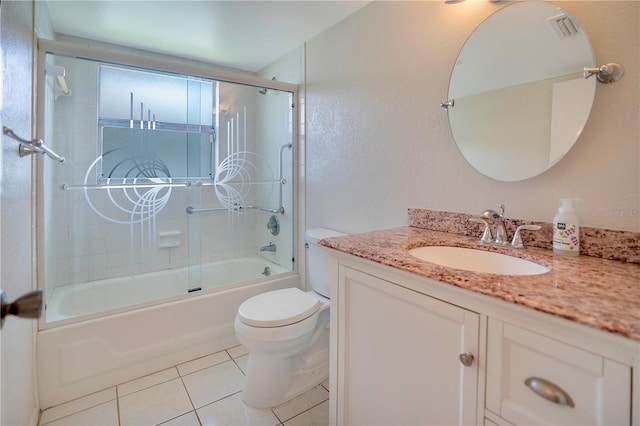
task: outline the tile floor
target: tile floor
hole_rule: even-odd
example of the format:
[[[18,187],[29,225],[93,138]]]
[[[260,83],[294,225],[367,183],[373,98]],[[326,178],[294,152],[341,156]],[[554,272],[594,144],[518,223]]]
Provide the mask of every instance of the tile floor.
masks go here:
[[[78,399],[43,411],[39,425],[44,426],[76,425],[80,426],[117,425],[127,426],[176,425],[226,425],[243,426],[254,425],[277,426],[328,425],[329,411],[328,402],[329,394],[327,381],[292,400],[272,409],[254,409],[242,403],[242,387],[248,354],[241,345],[203,357]]]

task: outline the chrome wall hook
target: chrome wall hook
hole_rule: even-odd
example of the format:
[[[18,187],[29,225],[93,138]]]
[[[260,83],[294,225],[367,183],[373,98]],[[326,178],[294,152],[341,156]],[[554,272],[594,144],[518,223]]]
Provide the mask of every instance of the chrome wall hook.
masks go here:
[[[64,162],[65,158],[57,154],[43,143],[42,139],[26,140],[16,135],[10,128],[3,126],[3,134],[4,134],[20,143],[18,150],[19,157],[24,157],[28,155],[37,154],[44,154],[57,161]]]
[[[584,79],[591,77],[592,75],[596,75],[597,80],[605,84],[608,84],[619,80],[623,76],[624,72],[624,68],[620,64],[614,63],[609,63],[596,68],[584,67],[583,73]]]

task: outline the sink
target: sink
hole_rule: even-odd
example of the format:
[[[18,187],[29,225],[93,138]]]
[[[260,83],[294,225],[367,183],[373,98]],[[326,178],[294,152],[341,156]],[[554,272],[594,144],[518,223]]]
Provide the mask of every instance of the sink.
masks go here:
[[[550,269],[531,261],[495,252],[465,248],[448,246],[424,246],[409,250],[409,254],[422,260],[443,266],[470,271],[488,273],[508,275],[536,275],[543,274],[550,271]]]

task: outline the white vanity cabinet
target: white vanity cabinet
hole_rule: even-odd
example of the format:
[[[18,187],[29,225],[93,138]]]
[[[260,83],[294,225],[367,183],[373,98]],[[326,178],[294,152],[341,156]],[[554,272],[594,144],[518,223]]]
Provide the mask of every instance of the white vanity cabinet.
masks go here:
[[[357,270],[340,266],[337,297],[332,297],[332,313],[335,309],[338,321],[332,325],[337,333],[337,376],[334,391],[337,395],[337,424],[352,425],[376,425],[477,424],[477,391],[478,377],[479,315],[475,313]]]
[[[431,279],[341,253],[338,280],[332,286],[331,332],[330,422],[341,425],[462,424],[508,425],[640,425],[640,343],[611,333]]]
[[[631,421],[631,386],[632,374],[631,367],[593,352],[549,337],[528,329],[489,317],[488,326],[486,408],[512,424],[543,425],[553,424],[576,425],[629,425]]]

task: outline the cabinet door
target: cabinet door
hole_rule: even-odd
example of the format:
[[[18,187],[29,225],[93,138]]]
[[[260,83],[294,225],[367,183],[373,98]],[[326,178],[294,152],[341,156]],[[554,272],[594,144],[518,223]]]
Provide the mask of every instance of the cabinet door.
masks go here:
[[[332,309],[336,308],[334,301],[338,302],[338,324],[333,324],[337,337],[337,423],[351,425],[383,425],[476,424],[477,404],[479,315],[367,274],[341,266],[337,297],[332,297]],[[469,366],[464,366],[459,357],[465,352],[477,357]]]
[[[570,425],[629,425],[631,412],[631,368],[588,351],[495,319],[490,318],[488,331],[487,380],[486,407],[511,423],[533,425],[561,424]]]

